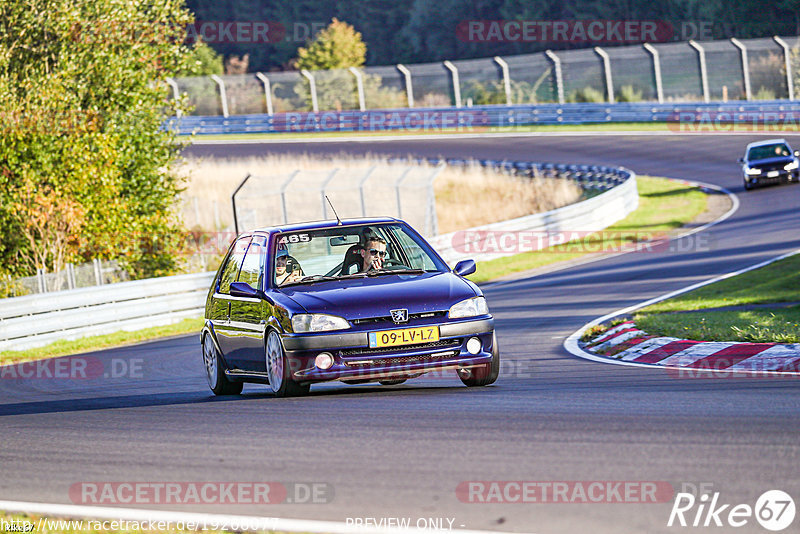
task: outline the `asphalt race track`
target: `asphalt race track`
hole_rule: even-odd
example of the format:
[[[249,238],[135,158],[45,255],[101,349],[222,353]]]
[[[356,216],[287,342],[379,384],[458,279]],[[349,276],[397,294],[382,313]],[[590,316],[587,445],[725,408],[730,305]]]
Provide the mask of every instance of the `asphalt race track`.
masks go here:
[[[454,527],[545,533],[691,532],[710,529],[668,527],[672,494],[659,503],[461,503],[455,489],[466,481],[658,481],[670,483],[676,492],[701,485],[719,494],[719,503],[754,505],[763,492],[777,488],[800,500],[800,381],[795,379],[681,378],[664,371],[599,364],[575,358],[562,348],[563,339],[587,322],[609,312],[719,274],[733,271],[800,247],[800,185],[770,187],[744,193],[736,161],[746,143],[770,135],[661,135],[544,136],[363,142],[197,145],[186,150],[191,157],[240,157],[279,152],[354,153],[464,157],[623,165],[640,173],[704,181],[726,187],[740,196],[741,207],[729,220],[677,243],[674,252],[628,254],[531,278],[486,286],[485,291],[495,318],[504,365],[496,385],[481,389],[465,389],[454,375],[419,379],[397,387],[318,385],[307,398],[276,400],[261,386],[247,385],[243,396],[215,400],[205,384],[196,335],[91,354],[104,367],[97,379],[0,379],[0,500],[77,503],[69,487],[85,481],[201,482],[206,481],[267,481],[330,484],[328,496],[316,503],[195,505],[143,504],[125,506],[343,521],[358,517],[455,518]],[[753,517],[737,532],[766,532]],[[787,140],[800,149],[800,135]],[[798,518],[786,532],[797,532]],[[694,521],[697,506],[685,517]],[[710,531],[730,532],[728,525]]]

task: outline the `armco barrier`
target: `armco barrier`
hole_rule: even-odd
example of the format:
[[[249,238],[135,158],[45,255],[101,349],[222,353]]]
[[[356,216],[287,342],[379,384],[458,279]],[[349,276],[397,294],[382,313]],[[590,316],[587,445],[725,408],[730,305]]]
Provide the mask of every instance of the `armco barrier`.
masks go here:
[[[493,127],[497,128],[536,125],[634,122],[664,122],[666,130],[691,131],[695,129],[724,129],[723,125],[760,126],[774,124],[795,131],[800,130],[800,101],[775,100],[771,101],[730,101],[726,102],[661,104],[653,103],[586,103],[564,104],[494,105],[456,108],[452,107],[374,110],[362,111],[295,112],[231,116],[187,116],[169,119],[164,127],[174,129],[181,134],[214,134],[340,132],[371,132],[392,131],[425,132]]]
[[[202,316],[205,301],[214,273],[200,273],[118,283],[94,287],[4,299],[0,301],[0,350],[20,350],[44,345],[60,339],[74,339],[87,336],[105,334],[123,330],[134,330],[173,323],[185,318]]]
[[[482,261],[518,253],[519,250],[479,252],[490,248],[485,241],[489,234],[495,237],[504,233],[522,232],[557,236],[559,232],[576,232],[587,233],[599,231],[624,218],[638,207],[638,194],[635,175],[632,171],[622,168],[579,165],[563,165],[537,164],[537,169],[544,174],[553,174],[574,179],[586,188],[606,190],[602,193],[583,201],[550,211],[477,227],[458,232],[437,236],[428,240],[451,266],[463,259]]]
[[[0,300],[0,350],[19,350],[41,346],[60,339],[72,339],[124,330],[133,330],[167,324],[189,317],[201,316],[214,272],[209,272],[119,283],[87,288],[4,299]],[[465,230],[461,234],[486,230],[506,232],[529,231],[552,233],[563,231],[598,231],[623,218],[639,205],[634,173],[626,169],[601,166],[553,164],[491,160],[469,161],[449,158],[446,163],[453,165],[477,164],[520,176],[558,177],[575,180],[585,189],[604,192],[587,200],[547,212]],[[454,246],[454,233],[430,238],[431,243],[451,265],[461,259],[470,258],[481,260],[498,257],[497,253],[485,254],[465,253]],[[437,164],[441,160],[429,159],[428,163]]]

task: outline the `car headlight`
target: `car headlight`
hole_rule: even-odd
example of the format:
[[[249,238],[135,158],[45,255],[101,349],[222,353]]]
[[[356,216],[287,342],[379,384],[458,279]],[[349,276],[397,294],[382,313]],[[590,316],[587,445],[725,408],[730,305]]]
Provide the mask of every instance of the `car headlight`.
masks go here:
[[[292,317],[292,326],[295,333],[332,331],[334,330],[349,329],[350,325],[346,319],[337,316],[325,314],[297,314]]]
[[[785,165],[784,169],[788,171],[789,170],[793,170],[798,168],[799,164],[798,160],[795,160]]]
[[[761,170],[757,168],[755,168],[745,167],[745,173],[749,175],[757,175],[761,174]]]
[[[485,315],[489,313],[485,298],[483,297],[476,297],[464,300],[452,306],[449,310],[449,318],[456,318],[471,317],[481,315]]]

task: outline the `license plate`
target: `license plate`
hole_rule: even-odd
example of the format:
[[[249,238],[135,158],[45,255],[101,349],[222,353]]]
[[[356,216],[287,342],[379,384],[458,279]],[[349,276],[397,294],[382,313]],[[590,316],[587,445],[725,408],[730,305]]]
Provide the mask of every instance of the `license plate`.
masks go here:
[[[771,171],[766,175],[769,177],[776,177],[779,175],[779,171]]]
[[[421,327],[384,331],[372,332],[368,333],[369,341],[369,347],[373,348],[408,345],[421,343],[434,342],[439,340],[439,331],[438,326]]]

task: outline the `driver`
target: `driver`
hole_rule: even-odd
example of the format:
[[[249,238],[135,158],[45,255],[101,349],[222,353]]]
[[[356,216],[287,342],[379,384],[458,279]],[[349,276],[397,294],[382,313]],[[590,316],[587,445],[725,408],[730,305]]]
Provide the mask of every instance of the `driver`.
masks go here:
[[[300,280],[300,274],[299,270],[293,270],[289,271],[287,270],[288,256],[288,251],[284,248],[279,248],[276,254],[275,267],[275,276],[277,285],[281,285],[285,283],[295,282]]]
[[[383,238],[376,236],[370,236],[365,243],[364,247],[360,252],[362,259],[362,264],[360,272],[366,272],[370,270],[382,270],[384,260],[387,255],[386,246],[386,242]]]

